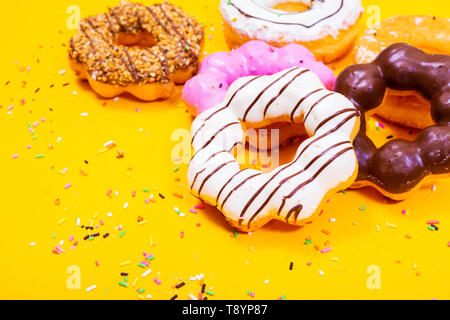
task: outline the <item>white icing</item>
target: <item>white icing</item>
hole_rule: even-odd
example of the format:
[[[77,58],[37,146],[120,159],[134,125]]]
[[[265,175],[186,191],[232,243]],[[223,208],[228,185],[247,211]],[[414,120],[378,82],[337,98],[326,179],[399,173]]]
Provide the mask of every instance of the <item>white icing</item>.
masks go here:
[[[316,212],[321,202],[329,191],[348,185],[357,168],[357,159],[351,143],[359,127],[359,118],[353,104],[341,94],[326,90],[318,77],[307,69],[295,67],[270,76],[246,77],[236,80],[230,87],[223,102],[217,106],[202,113],[194,120],[191,129],[195,154],[190,163],[188,171],[188,181],[193,193],[209,204],[219,208],[232,225],[242,230],[250,230],[259,227],[273,219],[285,221],[291,209],[301,203],[303,207],[297,218],[292,213],[287,223],[297,225],[302,224]],[[240,165],[228,151],[244,140],[244,132],[240,122],[263,123],[272,123],[282,121],[291,121],[292,112],[294,123],[304,123],[306,131],[309,136],[299,147],[293,164],[286,164],[268,173],[264,173],[251,169],[240,171]],[[337,156],[315,179],[296,192],[283,203],[283,199],[297,187],[315,175],[329,160]],[[270,182],[259,193],[254,200],[250,200],[266,182]],[[248,202],[251,202],[242,217],[242,224],[239,224],[241,214]],[[262,205],[262,209],[248,226],[249,222]],[[265,116],[263,111],[273,99]],[[280,216],[276,213],[283,204]],[[309,94],[301,104],[297,103]],[[245,179],[257,175],[244,183]],[[232,190],[241,184],[237,191]],[[264,202],[270,198],[264,206]]]
[[[228,0],[221,0],[220,7],[221,12],[224,19],[230,26],[240,34],[244,34],[253,39],[258,39],[270,42],[302,42],[318,40],[330,35],[336,38],[341,30],[345,30],[355,24],[362,12],[361,0],[296,0],[309,6],[310,10],[303,12],[293,13],[289,13],[278,10],[270,9],[276,5],[287,1],[273,0],[230,0],[233,5],[228,4]],[[241,13],[237,8],[243,12],[257,18],[251,18]],[[276,23],[269,21],[276,21]]]

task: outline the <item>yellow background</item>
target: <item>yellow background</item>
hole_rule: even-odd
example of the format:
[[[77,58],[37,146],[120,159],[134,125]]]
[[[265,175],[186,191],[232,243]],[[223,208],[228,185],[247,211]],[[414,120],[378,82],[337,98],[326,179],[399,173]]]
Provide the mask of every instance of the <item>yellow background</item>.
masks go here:
[[[67,0],[55,1],[0,1],[0,22],[3,30],[0,57],[0,160],[1,168],[0,197],[1,226],[0,239],[0,298],[87,299],[107,298],[138,299],[137,289],[145,288],[144,299],[148,293],[155,299],[168,299],[177,293],[180,299],[186,299],[190,293],[198,295],[200,282],[189,278],[202,273],[207,288],[216,294],[210,299],[250,299],[249,290],[259,299],[276,299],[284,294],[287,299],[345,298],[362,299],[383,298],[450,299],[449,201],[450,180],[440,182],[433,193],[429,185],[406,201],[397,203],[389,201],[370,189],[336,194],[313,224],[301,229],[275,222],[250,235],[240,233],[237,238],[215,209],[204,210],[195,215],[187,211],[199,201],[189,194],[186,184],[186,164],[175,173],[170,151],[177,142],[171,140],[172,131],[179,128],[190,129],[191,118],[185,111],[179,93],[167,102],[145,103],[122,95],[118,101],[100,99],[94,94],[86,83],[77,80],[68,67],[66,45],[75,31],[67,29],[68,5],[80,6],[82,17],[104,11],[106,6],[116,5],[118,1]],[[181,1],[174,1],[206,24],[206,52],[227,50],[222,33],[218,1]],[[364,6],[378,5],[383,19],[396,14],[433,14],[448,17],[450,12],[448,1],[384,1],[363,1]],[[110,239],[81,240],[85,233],[76,223],[77,216],[85,226],[102,218],[105,224],[98,232],[111,232]],[[69,290],[67,268],[72,265],[79,266],[81,273],[81,288]],[[145,279],[140,276],[144,270],[137,266],[144,250],[154,254],[150,275]],[[367,267],[377,265],[380,271],[381,289],[369,290]],[[369,132],[381,144],[390,133],[391,129],[376,130],[372,119]],[[430,219],[440,219],[440,231],[430,232],[425,222]],[[145,204],[144,197],[150,196],[141,189],[153,188],[157,203]],[[119,286],[120,272],[128,272],[130,287],[124,288]],[[109,140],[115,141],[118,147],[105,153],[97,154]],[[313,245],[323,246],[328,239],[333,250],[323,255]],[[63,239],[65,254],[55,255],[51,250]],[[68,239],[72,235],[81,243],[72,251]],[[347,59],[336,64],[336,74],[351,61]],[[34,135],[29,132],[28,125],[45,118],[34,130]],[[122,238],[114,227],[122,225],[127,232]],[[137,216],[143,216],[149,223],[138,227]],[[110,189],[119,193],[110,199],[105,194]],[[116,159],[118,149],[125,151],[124,159]],[[173,287],[181,281],[188,283],[178,291]],[[404,129],[394,129],[395,136],[405,135]],[[174,206],[186,213],[184,217],[177,216]],[[174,197],[173,192],[185,194],[184,200]],[[98,287],[91,292],[84,291],[91,284]],[[122,261],[131,261],[130,266],[120,267]],[[312,244],[303,244],[307,236],[312,238]],[[159,286],[152,280],[155,276],[163,282]],[[130,285],[137,276],[139,280],[135,288]],[[158,198],[158,191],[166,196],[165,200]],[[62,201],[58,207],[53,201],[58,198]],[[329,237],[322,232],[322,228],[330,231]],[[41,160],[34,157],[40,154],[46,155]],[[88,176],[79,175],[82,168]],[[295,269],[288,270],[292,260]],[[68,191],[63,187],[72,182]],[[408,232],[413,239],[404,238]],[[66,174],[57,173],[66,168]],[[9,115],[9,105],[14,106]]]

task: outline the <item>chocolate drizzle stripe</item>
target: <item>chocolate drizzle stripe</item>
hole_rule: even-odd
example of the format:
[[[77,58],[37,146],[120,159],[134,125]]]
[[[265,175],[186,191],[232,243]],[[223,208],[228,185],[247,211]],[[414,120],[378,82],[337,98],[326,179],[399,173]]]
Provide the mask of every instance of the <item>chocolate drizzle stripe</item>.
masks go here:
[[[89,25],[90,25],[92,30],[98,34],[100,34],[101,38],[107,43],[107,42],[103,35],[100,33],[98,31],[91,21],[90,18],[87,18],[86,20]],[[100,63],[99,67],[101,72],[104,72],[103,63]],[[82,31],[85,35],[89,39],[90,39],[86,32],[83,29]],[[91,47],[93,48],[95,54],[95,48],[92,43]],[[89,40],[90,41],[91,44],[92,42],[93,41]],[[80,30],[81,28],[81,23],[80,25]]]
[[[279,216],[285,204],[286,200],[290,198],[302,188],[315,180],[320,174],[323,170],[324,170],[333,162],[338,158],[349,151],[353,151],[353,147],[349,147],[347,148],[342,150],[335,155],[324,164],[312,177],[296,187],[288,196],[283,197],[282,203],[277,213],[278,213]]]
[[[283,93],[289,86],[292,83],[299,77],[305,73],[309,72],[309,70],[307,69],[301,71],[287,83],[281,88],[279,92],[276,96],[272,98],[266,106],[263,113],[263,114],[264,119],[269,108],[276,99],[280,97]]]
[[[108,44],[108,41],[107,41],[102,33],[98,31],[96,26],[92,23],[91,18],[91,17],[87,18],[86,17],[86,21],[94,32],[95,32],[101,37],[104,42]]]
[[[323,120],[315,129],[314,132],[316,132],[324,125],[339,115],[350,112],[355,112],[356,115],[360,115],[359,114],[355,108],[347,108],[339,111]]]
[[[126,67],[128,71],[131,75],[133,78],[134,79],[135,79],[135,75],[134,75],[132,67],[130,66],[125,58],[120,51],[119,49],[118,51],[119,55],[121,60],[122,60],[122,62]]]
[[[322,97],[313,104],[310,108],[308,112],[305,116],[303,121],[304,121],[305,124],[307,120],[313,109],[318,105],[324,100],[328,97],[332,96],[333,95],[337,93],[331,92]]]
[[[297,220],[298,216],[303,208],[303,205],[299,204],[290,209],[285,219],[287,223],[289,220],[289,219],[293,213],[295,213],[294,218],[295,222]]]
[[[133,61],[130,56],[129,52],[126,46],[123,47],[123,48],[125,52],[126,56],[128,60],[130,69],[129,69],[131,74],[136,82],[140,81],[139,80],[139,75]]]
[[[237,94],[239,92],[246,87],[251,83],[256,80],[263,76],[261,75],[251,79],[236,90],[229,100],[225,106],[217,110],[203,120],[205,122],[209,120],[215,115],[229,107],[231,103]],[[200,129],[202,129],[206,123],[205,123],[194,133],[193,137],[195,137]]]
[[[163,4],[158,4],[160,5],[157,5],[160,10],[169,23],[171,27],[175,32],[177,34],[181,37],[183,42],[189,44],[190,44],[184,36],[179,30],[177,26],[173,23],[173,20],[169,17],[167,13],[163,7]]]
[[[239,141],[235,143],[234,143],[232,147],[228,150],[222,150],[214,154],[213,156],[217,156],[215,155],[226,152],[228,153],[232,151],[237,145],[243,145],[243,143]],[[212,156],[211,156],[204,162],[209,162],[207,161],[211,160]],[[191,160],[192,162],[192,159],[195,157],[192,157]]]
[[[157,16],[151,7],[146,7],[146,9],[147,9],[158,24],[160,26],[164,29],[165,32],[173,36],[175,36]],[[182,59],[181,58],[178,51],[176,49],[174,53],[176,54],[178,60]],[[158,6],[163,14],[164,14],[163,11],[160,6]]]
[[[135,6],[136,10],[134,10],[134,12],[137,22],[138,28],[141,32],[143,31],[142,26],[141,18],[139,13],[138,8],[139,7]]]
[[[147,10],[157,22],[164,30],[167,33],[171,35],[173,35],[173,33],[168,30],[168,29],[161,21],[153,11],[150,7],[147,6],[145,7]]]
[[[217,152],[216,152],[211,155],[205,162],[206,163],[210,161],[212,159],[218,155],[222,153],[228,153],[227,150],[222,150]]]
[[[88,39],[91,50],[95,55],[96,51],[94,46],[92,42],[92,40],[85,30],[81,23],[80,24],[80,29],[81,31],[87,39]]]
[[[230,152],[238,145],[242,145],[243,147],[243,143],[241,141],[237,141],[239,142],[234,143],[230,150],[227,151]]]
[[[228,106],[229,105],[225,105],[225,106],[217,110],[210,115],[205,119],[204,120],[205,122],[209,120],[215,115],[226,109]]]
[[[203,149],[209,145],[215,138],[218,135],[224,130],[229,127],[233,125],[240,125],[240,122],[236,121],[238,122],[231,122],[227,124],[215,132],[213,136],[211,137],[209,141],[208,141],[202,146],[200,150]]]
[[[158,24],[160,26],[164,29],[165,32],[171,35],[173,35],[161,21],[154,12],[152,8],[147,6],[145,6],[145,7],[150,14],[151,14],[154,19]],[[164,56],[165,61],[167,58],[166,53],[165,55],[164,50],[160,50],[160,51]],[[177,51],[176,54],[176,55],[178,59],[181,59]],[[167,73],[170,72],[169,70]],[[161,46],[160,48],[162,48]]]
[[[235,8],[243,15],[249,18],[251,18],[259,20],[276,24],[287,25],[295,25],[304,27],[309,29],[310,28],[320,23],[321,22],[326,20],[334,16],[339,13],[342,9],[344,4],[344,0],[341,0],[340,6],[336,11],[329,15],[325,17],[320,19],[309,25],[298,23],[281,22],[263,18],[258,18],[260,17],[253,16],[245,12],[231,1],[230,0],[229,5],[231,5]]]
[[[243,119],[241,120],[245,121],[247,116],[249,112],[252,108],[265,92],[279,81],[292,72],[298,69],[299,69],[299,67],[295,67],[297,68],[294,68],[285,73],[278,78],[272,82],[260,92],[257,96],[249,106],[246,110],[243,116]]]
[[[191,23],[190,18],[186,18],[185,21],[189,26],[190,28],[196,32],[196,35],[201,36],[202,40],[203,38],[203,34],[201,30],[200,33],[201,33],[200,35],[196,27]],[[180,17],[184,18],[184,17],[178,8],[176,8],[175,11],[178,15]]]
[[[199,191],[198,189],[198,194],[200,197],[201,193],[201,192],[206,182],[215,174],[221,169],[227,165],[233,163],[235,163],[235,160],[231,160],[219,166],[215,169],[207,176],[205,178],[200,186]]]
[[[230,122],[215,132],[215,134],[211,136],[211,137],[201,148],[197,150],[192,158],[193,159],[199,151],[200,151],[205,148],[214,140],[216,136],[222,132],[224,130],[229,127],[233,125],[240,125],[240,122]]]
[[[206,170],[206,168],[205,168],[201,170],[198,172],[197,172],[191,185],[190,188],[192,191],[194,184],[195,186],[195,183],[199,174],[200,174]]]
[[[162,4],[157,5],[157,6],[160,10],[169,23],[171,27],[177,35],[178,34],[181,38],[181,42],[183,43],[179,43],[182,45],[183,49],[187,46],[188,47],[190,47],[190,43],[179,30],[177,26],[173,23],[172,19],[168,16],[167,12],[164,9]],[[193,52],[192,54],[191,50],[185,50],[187,51],[189,56],[192,56]]]
[[[104,15],[106,19],[107,23],[108,22],[109,27],[108,31],[109,30],[113,37],[113,38],[115,37],[115,33],[112,23],[108,14],[109,13],[105,13]]]
[[[264,185],[260,187],[256,193],[257,194],[258,194],[279,174],[294,164],[308,148],[316,142],[324,138],[332,133],[336,131],[340,128],[346,123],[350,120],[355,117],[354,115],[350,115],[344,119],[335,127],[329,131],[314,139],[307,144],[299,154],[296,158],[296,159],[286,166],[282,168],[269,179]],[[244,215],[246,211],[256,197],[255,195],[254,195],[245,206],[240,215],[241,219]]]
[[[303,207],[300,203],[297,208],[297,206],[296,206],[291,209],[292,211],[295,207],[295,211],[296,211],[294,216],[294,220],[297,221],[298,219],[298,217],[300,213],[303,208]]]
[[[291,179],[299,175],[304,172],[318,160],[325,155],[330,151],[335,149],[340,146],[346,144],[351,144],[351,141],[344,141],[336,144],[328,148],[318,155],[311,160],[304,168],[280,181],[276,188],[272,192],[269,196],[255,212],[249,220],[248,227],[256,217],[264,208],[271,199],[282,186]],[[250,200],[247,205],[244,209],[247,210],[249,206],[256,198],[262,190],[260,188],[259,192],[255,193]],[[245,213],[244,210],[240,217],[242,218]]]
[[[157,45],[158,51],[161,55],[162,61],[161,66],[163,70],[163,77],[167,79],[168,75],[169,77],[170,70],[169,72],[169,67],[167,61],[167,56],[165,55],[162,47],[158,45],[158,47]],[[150,55],[150,56],[154,56],[153,52],[148,48],[146,47],[142,49]]]
[[[241,173],[246,171],[250,169],[247,168],[242,170],[241,170],[237,172],[223,185],[218,194],[216,198],[216,204],[215,206],[217,207],[218,202],[223,191],[234,178]]]
[[[162,59],[162,64],[163,68],[164,76],[167,77],[169,76],[170,72],[168,64],[167,57],[163,50],[161,46],[158,46],[159,52],[161,53]]]
[[[295,113],[302,103],[308,98],[312,95],[316,93],[327,89],[323,88],[320,88],[313,91],[312,91],[306,95],[301,98],[295,106],[292,111],[290,116],[291,120],[291,122],[294,122],[294,117]]]
[[[249,85],[253,82],[263,77],[263,75],[259,75],[259,76],[254,77],[249,80],[249,81],[245,83],[240,87],[236,90],[229,100],[225,106],[225,107],[229,107],[237,94],[243,89]],[[212,115],[206,119],[204,120],[209,120]]]
[[[200,132],[202,128],[206,126],[206,122],[204,122],[196,131],[192,137],[191,142],[192,145],[194,141],[194,140],[198,133],[199,132]]]
[[[121,24],[119,19],[114,11],[115,10],[110,9],[111,17],[113,17],[116,21],[120,31],[123,31],[124,28],[123,28],[122,24]]]
[[[136,70],[131,58],[126,47],[123,47],[123,51],[124,50],[128,60],[128,63],[126,60],[120,52],[119,50],[119,53],[120,57],[123,63],[124,64],[131,75],[136,82],[139,80],[139,77]],[[114,49],[116,49],[116,47],[106,40],[101,32],[99,32],[95,26],[90,20],[88,17],[87,22],[91,27],[92,30],[98,34],[107,45]]]
[[[248,177],[245,179],[233,189],[231,190],[225,198],[221,205],[220,211],[221,209],[221,212],[225,204],[231,195],[248,181],[258,176],[263,174],[264,173],[261,172],[257,173]]]

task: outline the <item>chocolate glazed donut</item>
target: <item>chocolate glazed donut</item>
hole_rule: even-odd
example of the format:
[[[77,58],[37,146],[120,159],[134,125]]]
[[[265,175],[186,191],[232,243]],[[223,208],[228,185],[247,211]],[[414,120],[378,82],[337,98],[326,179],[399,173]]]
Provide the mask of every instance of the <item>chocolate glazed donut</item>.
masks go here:
[[[360,132],[354,141],[354,145],[359,164],[359,171],[355,187],[372,186],[388,197],[397,200],[405,199],[423,183],[426,178],[439,177],[448,177],[450,172],[450,123],[450,56],[428,54],[407,44],[399,43],[390,46],[380,53],[373,63],[353,65],[347,68],[338,76],[335,90],[349,98],[359,110],[363,114],[378,107],[382,102],[384,98],[386,87],[399,90],[416,90],[431,102],[431,116],[436,124],[423,130],[419,136],[413,141],[398,139],[392,140],[378,149],[372,141],[366,134],[366,120],[362,116]]]

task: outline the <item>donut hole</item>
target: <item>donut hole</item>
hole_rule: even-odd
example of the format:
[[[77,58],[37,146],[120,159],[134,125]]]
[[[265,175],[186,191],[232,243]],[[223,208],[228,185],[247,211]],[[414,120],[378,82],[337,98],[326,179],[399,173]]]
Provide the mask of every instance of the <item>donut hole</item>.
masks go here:
[[[282,1],[271,6],[271,9],[281,11],[288,13],[297,13],[304,12],[310,10],[310,5],[304,2],[300,1]]]
[[[116,37],[116,41],[115,41],[117,45],[122,45],[130,47],[151,47],[157,44],[157,42],[155,38],[151,34],[147,32],[133,33],[120,32]]]
[[[394,139],[402,139],[408,141],[414,141],[419,135],[422,131],[421,129],[417,129],[399,124],[385,119],[377,114],[368,117],[367,124],[367,136],[370,138],[377,148],[381,148],[385,144],[390,141]]]
[[[376,110],[376,114],[389,121],[395,123],[409,127],[421,129],[434,125],[435,123],[431,115],[431,104],[429,100],[423,97],[420,93],[413,91],[407,91],[403,92],[392,89],[388,90],[382,105]]]
[[[244,128],[245,132],[245,147],[241,146],[234,150],[234,156],[241,165],[241,169],[250,168],[256,169],[267,172],[271,171],[284,164],[291,162],[294,158],[296,151],[303,140],[307,138],[303,124],[293,124],[289,122],[278,122],[262,127],[248,127]]]
[[[289,122],[278,122],[262,127],[255,127],[247,126],[246,128],[247,132],[246,136],[246,140],[252,149],[257,150],[270,150],[284,145],[290,142],[290,140],[306,135],[305,129],[303,124],[293,124]],[[251,132],[253,128],[254,133]]]

